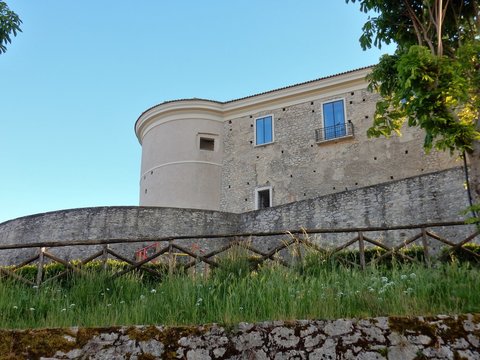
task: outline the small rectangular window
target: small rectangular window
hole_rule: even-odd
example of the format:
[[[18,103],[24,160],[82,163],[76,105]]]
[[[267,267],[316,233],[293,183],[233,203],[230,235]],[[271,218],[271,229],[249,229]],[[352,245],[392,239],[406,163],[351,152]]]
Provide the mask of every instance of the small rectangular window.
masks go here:
[[[265,187],[267,188],[262,188],[256,189],[255,194],[255,210],[267,208],[272,206],[272,188],[270,187]]]
[[[199,146],[201,150],[203,150],[214,151],[215,147],[215,140],[211,138],[208,138],[200,137],[200,144]]]
[[[260,118],[257,118],[255,122],[255,145],[261,145],[271,143],[273,142],[273,117],[271,115]]]

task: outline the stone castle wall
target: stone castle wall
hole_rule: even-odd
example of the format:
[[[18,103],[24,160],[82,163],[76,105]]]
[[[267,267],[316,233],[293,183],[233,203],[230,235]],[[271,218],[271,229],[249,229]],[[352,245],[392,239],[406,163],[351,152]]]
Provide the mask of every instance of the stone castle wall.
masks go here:
[[[328,195],[284,205],[241,214],[240,228],[245,232],[258,232],[285,229],[313,229],[393,226],[451,221],[461,221],[465,218],[462,213],[468,206],[468,198],[464,185],[464,175],[461,167],[425,175]],[[390,245],[398,244],[412,236],[417,230],[403,230],[388,232],[372,232],[365,235]],[[353,238],[356,234],[339,233],[341,234],[311,234],[309,238],[319,245],[334,247]],[[458,242],[474,231],[474,226],[433,229],[450,239]],[[288,237],[278,236],[267,239],[261,238],[254,240],[254,244],[270,250]],[[440,242],[429,242],[433,249],[440,249]]]
[[[390,139],[381,138],[369,139],[366,134],[367,129],[371,126],[378,96],[362,88],[362,90],[348,91],[334,95],[327,94],[314,100],[284,107],[280,105],[274,110],[264,110],[224,122],[224,151],[222,177],[221,210],[240,213],[254,209],[254,196],[256,187],[272,186],[274,206],[364,187],[372,185],[415,176],[459,166],[449,154],[432,151],[428,156],[424,154],[423,146],[424,134],[417,129],[405,128],[401,137],[395,136]],[[343,98],[346,109],[346,120],[350,120],[354,127],[354,137],[316,144],[315,129],[323,127],[322,103]],[[267,115],[274,115],[274,143],[262,146],[255,146],[254,133],[255,119]]]

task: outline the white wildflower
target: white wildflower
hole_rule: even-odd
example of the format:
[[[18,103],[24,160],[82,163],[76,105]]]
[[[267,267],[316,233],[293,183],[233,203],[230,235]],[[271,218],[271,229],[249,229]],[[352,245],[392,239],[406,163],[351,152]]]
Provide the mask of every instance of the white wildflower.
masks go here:
[[[386,277],[382,277],[381,280],[381,281],[385,283],[389,281],[390,280]]]
[[[18,306],[14,305],[13,308],[14,309],[18,309]]]
[[[60,312],[65,312],[66,310],[66,308],[64,308],[60,310],[62,311]]]
[[[151,291],[150,292],[154,294],[158,291],[155,289],[151,289]]]
[[[412,279],[416,278],[416,274],[415,273],[411,273],[410,276],[411,280]]]
[[[35,311],[35,308],[32,307],[28,310],[32,311]]]
[[[409,277],[408,276],[403,274],[399,277],[403,280],[405,280]]]

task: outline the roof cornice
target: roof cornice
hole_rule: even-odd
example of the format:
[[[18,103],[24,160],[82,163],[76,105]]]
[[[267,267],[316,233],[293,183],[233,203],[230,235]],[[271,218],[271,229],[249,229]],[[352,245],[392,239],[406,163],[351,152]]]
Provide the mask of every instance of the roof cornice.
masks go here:
[[[313,97],[320,94],[330,92],[335,88],[339,89],[355,86],[363,87],[366,81],[365,78],[372,68],[369,66],[313,80],[284,87],[253,95],[224,102],[212,100],[195,98],[189,99],[182,99],[167,101],[156,105],[146,110],[140,115],[135,124],[135,132],[140,142],[141,131],[149,120],[163,116],[184,112],[192,113],[193,112],[208,113],[212,115],[224,117],[227,120],[259,109],[268,105],[273,106],[281,104],[289,105],[301,101],[308,101],[309,96]]]

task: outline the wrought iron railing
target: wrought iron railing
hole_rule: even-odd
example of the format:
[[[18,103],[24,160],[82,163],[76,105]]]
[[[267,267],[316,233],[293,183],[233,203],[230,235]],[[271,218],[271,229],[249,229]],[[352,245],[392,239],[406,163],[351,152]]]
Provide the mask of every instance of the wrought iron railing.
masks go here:
[[[354,129],[353,125],[350,120],[346,123],[343,123],[321,128],[315,130],[316,142],[319,143],[333,140],[346,137],[350,137],[354,136]]]

